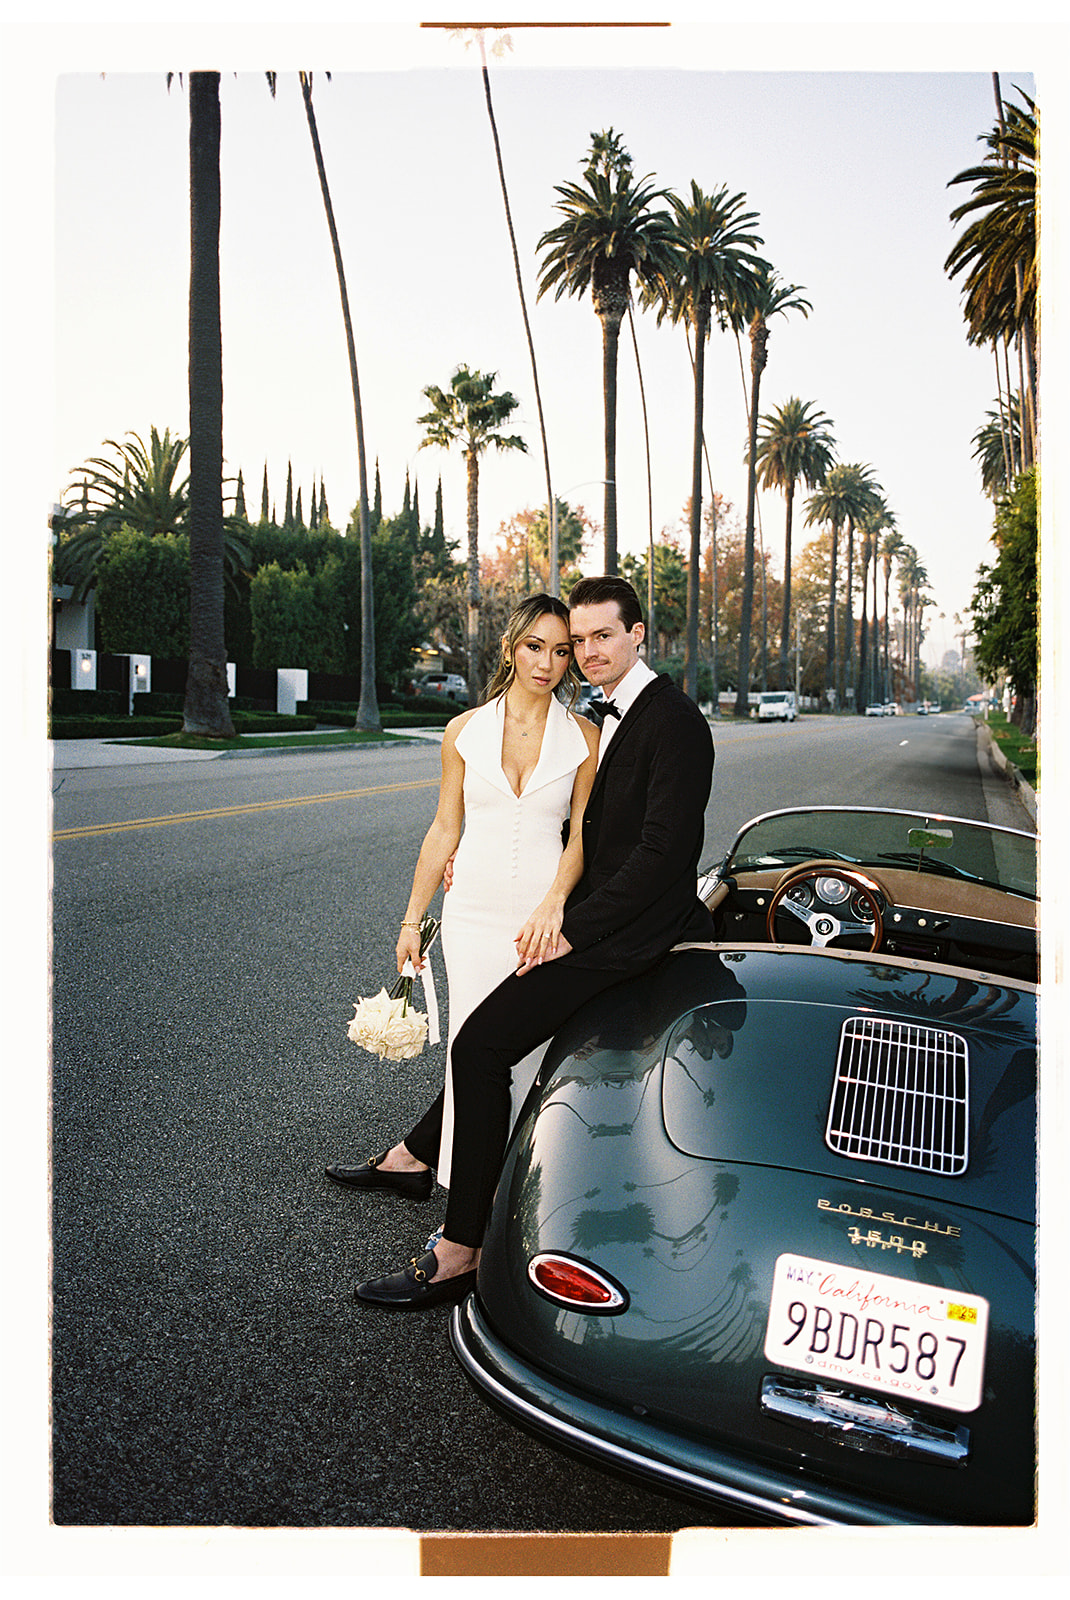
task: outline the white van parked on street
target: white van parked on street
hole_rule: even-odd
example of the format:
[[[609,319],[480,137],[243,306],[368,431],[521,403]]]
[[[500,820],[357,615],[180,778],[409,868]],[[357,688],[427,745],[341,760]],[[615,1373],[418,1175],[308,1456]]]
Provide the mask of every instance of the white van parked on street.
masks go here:
[[[759,694],[758,702],[758,720],[775,720],[794,721],[797,715],[795,695],[793,691],[776,691]]]

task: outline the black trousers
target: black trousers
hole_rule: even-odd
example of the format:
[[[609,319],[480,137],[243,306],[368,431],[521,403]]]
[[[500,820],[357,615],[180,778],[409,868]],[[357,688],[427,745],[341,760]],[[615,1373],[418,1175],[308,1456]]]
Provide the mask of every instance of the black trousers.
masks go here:
[[[450,1184],[444,1226],[445,1238],[477,1249],[481,1244],[510,1129],[512,1068],[540,1043],[548,1040],[581,1005],[602,991],[635,976],[636,972],[583,967],[567,956],[519,976],[508,976],[472,1013],[457,1034],[452,1049],[454,1120]],[[411,1154],[431,1167],[437,1162],[442,1124],[443,1096],[441,1092],[403,1142]]]

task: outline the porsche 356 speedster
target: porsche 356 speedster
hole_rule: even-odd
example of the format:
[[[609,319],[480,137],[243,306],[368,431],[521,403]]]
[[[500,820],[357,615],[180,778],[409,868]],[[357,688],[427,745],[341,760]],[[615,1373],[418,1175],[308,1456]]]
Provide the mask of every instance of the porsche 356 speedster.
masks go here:
[[[558,1447],[715,1508],[739,1523],[1026,1525],[1035,1516],[1036,838],[973,821],[892,810],[811,808],[766,814],[747,826],[700,890],[716,915],[717,942],[677,949],[641,981],[617,987],[577,1014],[553,1042],[509,1144],[473,1293],[452,1313],[452,1348],[478,1392],[508,1419]]]

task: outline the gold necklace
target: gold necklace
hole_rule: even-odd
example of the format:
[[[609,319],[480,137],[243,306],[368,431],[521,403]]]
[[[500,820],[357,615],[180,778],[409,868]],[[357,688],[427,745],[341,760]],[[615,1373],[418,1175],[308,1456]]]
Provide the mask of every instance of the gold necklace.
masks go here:
[[[507,712],[509,716],[512,720],[516,729],[520,734],[521,738],[526,739],[531,729],[525,729],[520,725],[518,716],[515,711],[511,708],[507,698],[505,703]],[[545,718],[544,716],[541,726],[545,727]]]

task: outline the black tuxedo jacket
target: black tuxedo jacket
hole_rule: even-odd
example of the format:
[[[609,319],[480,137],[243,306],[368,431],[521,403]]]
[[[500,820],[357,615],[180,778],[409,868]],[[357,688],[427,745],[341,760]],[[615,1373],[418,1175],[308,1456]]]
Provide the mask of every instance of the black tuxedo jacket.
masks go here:
[[[710,727],[694,702],[663,674],[648,684],[622,719],[599,766],[583,822],[584,872],[565,907],[562,933],[572,946],[575,965],[626,970],[651,964],[678,942],[713,939],[713,918],[696,894],[705,813],[712,785],[714,749]]]

